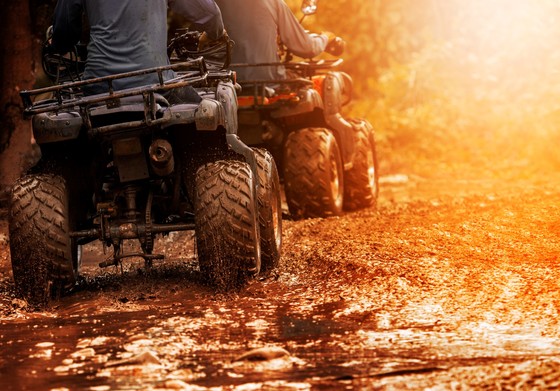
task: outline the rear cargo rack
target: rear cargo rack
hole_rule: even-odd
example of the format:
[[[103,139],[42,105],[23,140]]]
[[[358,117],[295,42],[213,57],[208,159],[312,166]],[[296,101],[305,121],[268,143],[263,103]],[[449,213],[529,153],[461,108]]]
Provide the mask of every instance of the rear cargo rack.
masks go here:
[[[239,83],[246,92],[251,91],[251,95],[245,94],[239,96],[240,100],[240,109],[249,108],[257,106],[270,106],[279,103],[290,101],[293,97],[292,89],[295,88],[313,86],[313,76],[319,73],[333,69],[339,66],[343,61],[342,59],[330,60],[321,60],[315,61],[285,62],[255,63],[257,64],[242,63],[232,64],[231,67],[236,68],[275,67],[283,67],[296,73],[299,77],[290,79],[258,80],[245,80]],[[268,86],[278,86],[280,90],[288,90],[288,93],[284,92],[279,94],[271,99],[265,94]]]
[[[320,59],[316,61],[283,62],[256,63],[252,64],[248,63],[239,63],[231,64],[230,67],[235,68],[247,68],[270,67],[283,67],[298,73],[301,77],[308,78],[320,71],[329,70],[338,67],[343,63],[343,59],[329,60]],[[283,79],[281,80],[285,81],[288,79]],[[244,81],[245,83],[250,81]]]
[[[155,102],[154,94],[186,86],[195,86],[206,83],[208,76],[208,71],[203,58],[199,57],[193,60],[169,65],[96,78],[52,86],[38,89],[21,91],[20,95],[24,105],[24,116],[28,117],[45,112],[57,112],[65,110],[88,107],[99,104],[105,104],[109,107],[119,106],[121,99],[133,96],[143,96],[145,101]],[[157,73],[158,83],[145,86],[124,89],[115,91],[112,84],[116,80],[143,75]],[[108,92],[94,95],[84,96],[80,92],[83,87],[95,84],[107,84]],[[170,70],[180,72],[177,77],[171,80],[164,80],[163,73]],[[45,94],[52,94],[52,99],[33,102],[33,98]]]

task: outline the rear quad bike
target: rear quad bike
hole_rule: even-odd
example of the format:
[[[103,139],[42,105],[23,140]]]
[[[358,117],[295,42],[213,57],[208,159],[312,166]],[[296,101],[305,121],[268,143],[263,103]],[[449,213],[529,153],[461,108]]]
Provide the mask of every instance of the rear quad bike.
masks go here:
[[[260,234],[259,222],[264,219],[272,220],[277,189],[270,156],[250,149],[237,137],[237,102],[232,71],[209,71],[202,57],[191,61],[89,80],[68,82],[21,93],[27,117],[31,117],[34,136],[43,154],[37,165],[15,183],[12,191],[9,215],[9,229],[13,275],[18,292],[32,305],[44,305],[56,294],[74,286],[79,276],[81,245],[97,240],[113,250],[110,258],[100,263],[100,267],[117,266],[127,257],[143,257],[147,266],[165,257],[154,252],[155,235],[194,229],[201,275],[218,289],[228,289],[240,286],[261,270],[261,242],[275,264],[279,255],[279,228]],[[153,85],[114,91],[112,87],[115,80],[150,73],[157,74],[159,82]],[[193,86],[202,99],[199,103],[169,104],[163,94],[187,86]],[[108,93],[85,96],[82,89],[95,83],[108,85]],[[123,243],[128,240],[139,240],[141,251],[125,253]],[[177,78],[164,82],[163,74],[170,69],[180,72]],[[37,99],[50,93],[51,99]]]
[[[281,47],[283,57],[280,63],[254,64],[232,64],[232,68],[241,67],[280,66],[285,67],[289,78],[280,80],[238,80],[242,87],[242,92],[238,97],[239,137],[250,146],[264,148],[270,151],[278,165],[290,213],[294,218],[323,217],[343,214],[343,210],[356,210],[376,205],[379,188],[378,165],[373,127],[364,119],[345,119],[341,114],[342,107],[351,101],[352,79],[348,74],[336,70],[343,60],[313,60],[296,62],[287,48]],[[301,6],[305,15],[315,12],[317,2],[308,0]],[[334,45],[326,50],[332,54],[340,55],[344,45],[338,45],[336,40]]]

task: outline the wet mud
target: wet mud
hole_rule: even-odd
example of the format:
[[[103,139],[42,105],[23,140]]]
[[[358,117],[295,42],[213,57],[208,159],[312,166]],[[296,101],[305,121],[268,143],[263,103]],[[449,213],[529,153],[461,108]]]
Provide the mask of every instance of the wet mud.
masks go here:
[[[559,177],[539,180],[433,181],[397,176],[384,178],[379,207],[332,218],[284,222],[284,251],[279,269],[270,276],[250,282],[246,288],[226,294],[217,293],[203,283],[197,268],[192,235],[188,233],[159,239],[156,249],[164,249],[168,259],[146,270],[142,261],[126,261],[122,268],[99,269],[96,265],[110,255],[94,244],[84,248],[83,278],[71,294],[55,300],[47,311],[29,311],[23,301],[15,297],[10,268],[6,221],[0,222],[0,388],[4,390],[157,390],[164,389],[219,390],[460,389],[554,389],[560,385],[560,334],[558,326],[560,230]]]

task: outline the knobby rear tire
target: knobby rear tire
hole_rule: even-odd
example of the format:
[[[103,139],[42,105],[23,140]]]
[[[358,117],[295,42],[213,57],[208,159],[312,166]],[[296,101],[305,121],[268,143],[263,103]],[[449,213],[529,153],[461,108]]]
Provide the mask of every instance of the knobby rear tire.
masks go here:
[[[259,222],[261,241],[261,274],[265,275],[277,267],[281,256],[282,234],[282,218],[279,176],[275,162],[271,153],[265,149],[259,148],[254,149],[256,158],[259,181],[259,187],[257,193],[258,200]]]
[[[295,218],[328,217],[342,214],[344,189],[343,182],[343,166],[337,141],[334,135],[330,130],[323,128],[304,128],[290,133],[285,144],[283,161],[284,165],[284,180],[286,197],[291,215]]]
[[[344,174],[344,187],[345,191],[344,198],[344,207],[348,210],[356,210],[376,206],[379,190],[379,176],[377,154],[373,128],[366,120],[351,120],[355,130],[354,136],[355,144],[355,155],[353,161],[353,167]]]
[[[54,292],[74,286],[77,278],[77,268],[78,246],[70,237],[69,196],[65,180],[61,176],[50,174],[31,174],[19,179],[12,189],[9,216],[9,228],[11,257],[14,280],[18,293],[33,306],[44,306],[49,302]]]
[[[196,237],[199,266],[203,277],[212,285],[220,290],[227,290],[242,286],[248,278],[257,274],[261,268],[260,251],[260,241],[258,232],[257,209],[254,188],[253,174],[249,164],[233,160],[224,160],[205,164],[198,169],[196,175],[195,220]]]

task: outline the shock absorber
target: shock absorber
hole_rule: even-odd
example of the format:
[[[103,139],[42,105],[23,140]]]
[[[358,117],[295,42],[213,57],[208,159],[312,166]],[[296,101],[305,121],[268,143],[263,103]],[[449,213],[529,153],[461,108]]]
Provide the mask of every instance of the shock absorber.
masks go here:
[[[138,215],[137,205],[136,200],[138,190],[136,186],[127,186],[125,190],[125,194],[126,210],[125,215],[127,219],[135,220]]]

